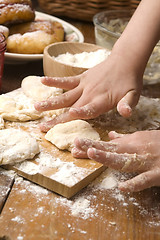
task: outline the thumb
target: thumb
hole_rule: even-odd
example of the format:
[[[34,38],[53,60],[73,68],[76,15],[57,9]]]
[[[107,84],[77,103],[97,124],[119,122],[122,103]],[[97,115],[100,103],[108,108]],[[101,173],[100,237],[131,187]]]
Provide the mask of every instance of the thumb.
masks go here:
[[[129,92],[118,102],[117,106],[117,110],[121,116],[126,117],[130,117],[132,113],[132,108],[136,106],[138,102],[140,95],[141,94],[136,94],[138,93],[134,91],[136,90],[133,90]]]
[[[138,175],[130,180],[128,180],[124,182],[119,183],[119,189],[123,191],[137,192],[153,186],[158,186],[160,173],[160,170],[154,171],[156,170],[150,170],[152,171],[145,172]]]

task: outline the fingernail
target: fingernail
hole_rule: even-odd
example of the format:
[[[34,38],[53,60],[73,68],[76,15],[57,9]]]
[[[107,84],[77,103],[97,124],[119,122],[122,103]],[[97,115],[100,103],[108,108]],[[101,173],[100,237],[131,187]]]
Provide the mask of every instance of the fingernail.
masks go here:
[[[98,157],[97,153],[96,155],[97,152],[95,148],[89,148],[87,151],[87,153],[89,157],[90,158],[92,159],[93,157],[94,159]]]

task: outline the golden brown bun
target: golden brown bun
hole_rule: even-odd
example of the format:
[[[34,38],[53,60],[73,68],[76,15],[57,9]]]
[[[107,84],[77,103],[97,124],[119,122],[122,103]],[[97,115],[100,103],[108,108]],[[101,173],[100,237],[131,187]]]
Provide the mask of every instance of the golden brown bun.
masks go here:
[[[25,54],[39,54],[43,53],[44,48],[48,45],[55,42],[59,42],[64,40],[64,30],[62,24],[58,22],[54,22],[49,20],[35,20],[35,21],[28,23],[18,24],[11,27],[10,28],[10,34],[7,40],[7,50],[8,52]]]
[[[1,25],[0,26],[0,33],[2,33],[5,37],[6,39],[8,37],[9,33],[9,28],[5,26]]]
[[[29,0],[0,0],[0,24],[4,25],[8,25],[22,22],[26,22],[31,21],[35,19],[35,12],[32,7],[32,2]]]

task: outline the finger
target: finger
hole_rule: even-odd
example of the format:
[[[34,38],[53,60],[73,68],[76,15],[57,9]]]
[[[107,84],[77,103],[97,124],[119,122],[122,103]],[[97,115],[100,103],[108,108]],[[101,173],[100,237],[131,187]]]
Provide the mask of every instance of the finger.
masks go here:
[[[72,156],[76,158],[88,158],[87,153],[87,152],[82,151],[76,148],[73,148],[71,151]]]
[[[115,131],[110,131],[108,134],[108,135],[110,139],[111,140],[112,140],[123,137],[124,136],[128,134],[122,134],[118,133]]]
[[[37,111],[44,111],[53,110],[61,108],[69,107],[72,106],[75,101],[79,98],[81,94],[78,88],[73,90],[72,90],[61,95],[57,96],[56,96],[53,98],[48,99],[48,100],[35,103],[34,106]]]
[[[111,151],[112,152],[117,150],[117,145],[116,143],[108,142],[100,141],[96,141],[88,139],[83,139],[85,138],[81,139],[77,138],[74,140],[74,144],[76,148],[82,151],[87,152],[88,149],[91,148],[95,148],[101,150],[107,151]]]
[[[102,112],[102,108],[101,103],[97,104],[99,103],[94,104],[96,103],[91,103],[87,104],[83,106],[78,108],[79,107],[74,107],[73,105],[72,109],[71,107],[69,111],[71,115],[77,118],[86,119],[92,119],[98,117]]]
[[[49,121],[47,121],[43,123],[42,123],[39,125],[40,129],[42,132],[46,132],[48,131],[57,124],[67,122],[72,120],[76,120],[77,119],[73,119],[70,115],[68,111],[64,113],[63,113],[55,118]]]
[[[72,77],[41,77],[41,82],[45,85],[52,87],[56,87],[66,89],[64,90],[69,90],[74,88],[77,87],[80,81],[80,75]]]
[[[152,170],[152,171],[145,172],[135,177],[130,180],[128,180],[124,182],[119,183],[119,189],[123,191],[137,192],[153,186],[158,186],[158,183],[160,174],[160,170],[156,172],[154,171],[156,170]]]
[[[124,154],[117,153],[107,152],[93,148],[89,148],[87,152],[89,158],[99,162],[108,167],[110,167],[114,169],[123,171],[127,172],[131,172],[139,170],[142,168],[145,168],[145,162],[146,156],[134,154],[122,153]]]
[[[135,107],[138,102],[139,98],[139,94],[136,93],[134,89],[133,91],[128,92],[119,102],[117,105],[117,110],[121,116],[122,115],[123,117],[127,117],[131,116],[132,112],[132,108]]]

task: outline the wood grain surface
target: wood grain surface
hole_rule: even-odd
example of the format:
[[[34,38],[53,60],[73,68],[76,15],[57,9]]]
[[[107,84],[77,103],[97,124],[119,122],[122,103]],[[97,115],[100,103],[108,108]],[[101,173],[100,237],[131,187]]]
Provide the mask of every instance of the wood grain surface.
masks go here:
[[[0,169],[0,212],[2,211],[3,207],[8,196],[13,184],[14,180],[14,174],[10,174],[10,172],[5,170],[1,168]]]
[[[46,240],[51,239],[58,240],[62,239],[69,240],[75,240],[79,239],[88,240],[90,239],[95,240],[129,240],[159,240],[160,226],[160,191],[156,187],[139,193],[131,194],[125,194],[111,190],[106,191],[98,190],[91,187],[88,187],[81,191],[80,193],[70,200],[66,199],[37,186],[25,180],[17,179],[14,185],[1,215],[0,220],[1,227],[0,230],[0,236],[6,236],[10,239],[39,240]],[[84,198],[89,204],[86,209],[82,208],[77,214],[74,206],[78,200]]]

